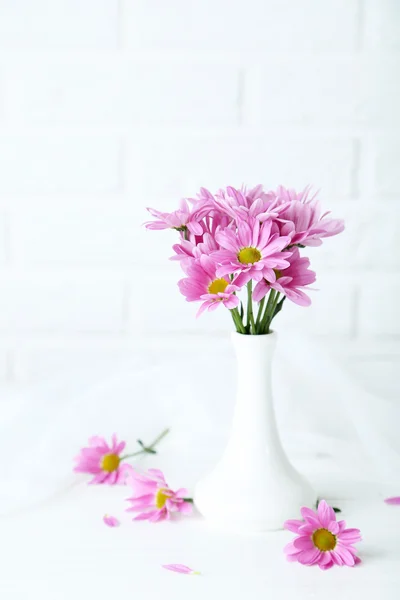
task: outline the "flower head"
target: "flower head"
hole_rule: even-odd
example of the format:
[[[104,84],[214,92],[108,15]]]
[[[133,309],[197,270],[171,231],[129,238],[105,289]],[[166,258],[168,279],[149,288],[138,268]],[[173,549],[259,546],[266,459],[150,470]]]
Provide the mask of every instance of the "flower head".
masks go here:
[[[171,228],[182,232],[187,230],[196,235],[201,235],[203,231],[201,226],[198,222],[199,218],[195,214],[191,213],[189,206],[186,200],[182,198],[179,209],[170,213],[161,212],[151,208],[147,208],[148,212],[158,220],[145,223],[146,228],[156,230]]]
[[[287,189],[280,185],[275,192],[270,192],[271,197],[275,197],[276,201],[282,204],[284,208],[279,215],[279,220],[284,224],[292,223],[294,227],[291,244],[301,244],[307,246],[318,246],[322,244],[322,238],[333,236],[341,233],[344,229],[344,224],[343,220],[326,218],[329,213],[329,211],[321,215],[320,202],[316,199],[316,195],[310,197],[310,186],[298,193],[294,190]]]
[[[259,220],[253,219],[249,222],[239,221],[236,231],[228,228],[216,233],[216,239],[222,248],[211,255],[222,265],[217,270],[217,276],[222,277],[228,274],[236,274],[237,276],[234,280],[234,284],[241,287],[251,279],[259,281],[265,278],[272,282],[276,279],[274,269],[283,269],[289,267],[290,263],[286,260],[292,253],[282,251],[290,242],[290,236],[281,236],[277,233],[272,233],[272,220],[260,224]]]
[[[221,304],[230,309],[235,308],[239,302],[235,292],[239,290],[239,287],[230,283],[229,279],[217,276],[217,264],[210,256],[203,254],[197,259],[193,259],[182,263],[182,267],[188,277],[183,279],[178,282],[179,289],[189,302],[203,300],[203,302],[198,312],[198,316],[205,310],[215,310]]]
[[[287,260],[291,263],[288,268],[281,270],[275,270],[276,280],[271,282],[264,279],[257,283],[253,293],[253,299],[258,302],[266,295],[271,288],[285,295],[288,299],[301,306],[309,306],[311,302],[310,298],[300,289],[309,284],[314,283],[316,279],[316,275],[314,271],[309,270],[310,260],[305,257],[300,257],[299,251],[296,247],[292,252],[291,256]]]
[[[345,565],[353,567],[361,561],[356,555],[356,550],[353,545],[361,540],[360,530],[356,529],[346,529],[345,521],[336,522],[336,516],[333,508],[328,505],[325,500],[321,500],[318,505],[317,512],[305,507],[301,509],[303,520],[289,520],[284,523],[285,528],[297,534],[296,538],[286,546],[284,550],[289,561],[311,566],[316,564],[325,571],[335,565],[341,566]]]
[[[198,201],[201,205],[203,211],[207,209],[211,211],[212,209],[216,210],[221,214],[236,222],[256,218],[261,221],[263,221],[270,217],[276,217],[283,211],[285,207],[277,198],[270,194],[265,193],[262,185],[258,185],[248,190],[244,185],[240,190],[230,186],[225,189],[221,189],[214,195],[204,188],[201,188]]]
[[[74,472],[79,473],[88,473],[94,475],[93,479],[88,483],[95,484],[121,484],[125,483],[125,477],[129,465],[123,464],[121,454],[124,449],[126,444],[124,441],[118,442],[115,434],[113,434],[111,447],[103,437],[96,436],[89,438],[89,446],[82,448],[80,454],[74,459],[77,463],[74,468]]]
[[[140,512],[133,520],[148,520],[151,522],[155,522],[171,518],[171,514],[177,512],[185,514],[190,514],[192,510],[192,505],[187,499],[188,493],[187,489],[181,488],[176,491],[171,490],[165,480],[163,473],[157,469],[149,469],[147,473],[141,474],[131,468],[128,482],[134,490],[134,495],[126,500],[132,504],[127,510],[129,512]]]

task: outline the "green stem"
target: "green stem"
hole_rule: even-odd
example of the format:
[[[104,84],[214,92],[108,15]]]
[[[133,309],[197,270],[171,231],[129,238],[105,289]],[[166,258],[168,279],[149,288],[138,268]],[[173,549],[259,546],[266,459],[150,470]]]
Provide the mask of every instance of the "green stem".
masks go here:
[[[259,306],[256,321],[256,332],[259,333],[259,329],[261,317],[262,314],[265,301],[265,297],[260,301]]]
[[[193,501],[194,503],[193,498],[186,498],[186,497],[182,499],[186,502],[193,503]]]
[[[230,310],[234,322],[236,327],[237,332],[240,333],[244,334],[247,332],[246,331],[239,313],[237,308],[235,308]]]
[[[269,332],[269,317],[272,305],[273,305],[275,296],[275,292],[271,287],[268,297],[268,299],[264,314],[262,318],[261,325],[261,331],[264,335],[265,334]]]
[[[249,332],[250,333],[255,334],[255,326],[253,313],[252,294],[252,280],[250,280],[247,285],[248,298],[247,301],[247,325]]]
[[[120,460],[125,460],[123,459],[134,457],[143,454],[149,453],[149,449],[151,452],[159,442],[169,433],[170,429],[166,428],[149,446],[144,446],[143,449],[134,453],[125,455],[120,457]]]
[[[269,325],[270,325],[275,315],[275,313],[277,306],[279,302],[280,294],[280,292],[277,292],[276,295],[275,299],[271,312],[271,316]]]

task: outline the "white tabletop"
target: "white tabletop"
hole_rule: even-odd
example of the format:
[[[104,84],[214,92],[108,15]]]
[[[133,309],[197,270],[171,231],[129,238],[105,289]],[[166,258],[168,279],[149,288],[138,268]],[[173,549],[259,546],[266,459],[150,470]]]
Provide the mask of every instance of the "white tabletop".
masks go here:
[[[106,373],[107,368],[95,369],[81,380],[76,376],[34,389],[28,388],[20,395],[1,395],[0,452],[2,459],[2,478],[0,486],[0,599],[8,600],[109,600],[115,598],[194,600],[200,599],[343,600],[398,600],[400,584],[400,507],[385,505],[383,499],[388,495],[400,495],[400,479],[396,478],[398,409],[391,405],[359,396],[325,363],[320,363],[326,371],[318,384],[314,376],[316,356],[314,350],[309,373],[304,364],[296,380],[294,371],[289,383],[296,391],[276,385],[276,401],[283,442],[292,462],[310,480],[318,494],[340,507],[349,527],[360,528],[364,540],[358,545],[362,564],[355,568],[337,567],[323,573],[319,568],[287,563],[282,549],[293,535],[285,531],[257,534],[238,533],[215,530],[198,515],[164,523],[132,522],[123,500],[130,495],[127,487],[90,486],[72,473],[72,458],[92,433],[106,434],[117,431],[133,452],[137,436],[149,442],[166,426],[171,426],[171,434],[163,441],[156,456],[145,458],[139,466],[162,468],[171,487],[193,487],[197,479],[216,462],[225,443],[234,397],[233,364],[227,353],[224,363],[221,348],[202,348],[201,368],[198,348],[184,348],[167,356],[161,349],[158,357],[140,352],[140,360]],[[164,570],[160,565],[179,562],[203,573],[199,576],[186,576]],[[119,528],[108,528],[102,521],[105,512],[121,519]],[[298,396],[302,383],[312,386],[313,393]],[[286,360],[282,360],[284,383],[288,367]],[[234,491],[227,490],[227,502]],[[385,432],[385,425],[396,425]]]
[[[128,598],[218,599],[223,597],[231,600],[264,597],[276,600],[322,598],[326,600],[357,598],[387,600],[398,600],[400,556],[400,507],[389,507],[383,503],[378,490],[360,485],[357,492],[360,498],[366,493],[364,500],[339,500],[343,513],[350,526],[360,527],[364,540],[359,546],[363,564],[355,568],[334,568],[325,573],[316,567],[307,567],[287,562],[282,551],[292,534],[286,531],[258,534],[248,534],[218,531],[212,528],[199,516],[182,518],[178,521],[153,524],[131,521],[131,516],[122,509],[129,490],[122,487],[89,486],[80,484],[41,506],[1,520],[1,560],[0,597],[9,600],[35,599],[48,600],[108,600],[115,597]],[[163,570],[161,564],[182,563],[202,572],[201,576],[186,576]],[[118,528],[107,528],[102,519],[104,513],[115,515],[122,521]],[[354,485],[350,492],[355,495]]]

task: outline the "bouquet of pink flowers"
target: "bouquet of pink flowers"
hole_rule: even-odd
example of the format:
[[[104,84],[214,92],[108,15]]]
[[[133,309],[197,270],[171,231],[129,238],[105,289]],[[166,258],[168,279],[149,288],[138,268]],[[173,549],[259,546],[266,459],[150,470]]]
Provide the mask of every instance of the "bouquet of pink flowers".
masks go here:
[[[145,223],[148,229],[176,229],[181,239],[173,247],[175,254],[171,259],[179,261],[186,276],[178,282],[179,289],[189,302],[202,302],[197,315],[206,310],[212,311],[223,305],[230,311],[238,333],[257,335],[270,333],[271,320],[279,313],[286,298],[301,306],[308,306],[312,302],[303,290],[316,279],[315,272],[309,269],[310,263],[309,258],[301,256],[300,251],[308,246],[320,246],[323,238],[333,236],[344,230],[343,220],[327,218],[328,213],[321,214],[320,204],[315,195],[310,196],[310,186],[299,192],[279,186],[276,191],[264,192],[262,185],[247,190],[244,186],[239,190],[230,186],[214,195],[202,187],[196,199],[183,199],[178,210],[171,213],[165,213],[149,208],[149,212],[157,220]],[[244,286],[247,290],[246,310],[239,295]],[[253,303],[258,305],[256,312]]]

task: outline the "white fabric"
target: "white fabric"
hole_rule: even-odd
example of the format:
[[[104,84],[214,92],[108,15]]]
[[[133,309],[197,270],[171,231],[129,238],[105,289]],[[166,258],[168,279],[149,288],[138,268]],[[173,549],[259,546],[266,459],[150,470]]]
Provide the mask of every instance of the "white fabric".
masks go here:
[[[83,548],[93,553],[96,543],[111,548],[119,557],[138,527],[140,544],[144,544],[143,556],[136,545],[134,552],[135,568],[147,573],[158,573],[160,562],[185,562],[202,571],[204,558],[213,583],[219,577],[217,567],[204,550],[211,540],[224,553],[233,535],[210,532],[201,519],[174,525],[172,541],[166,523],[156,530],[148,523],[122,526],[113,538],[101,521],[102,513],[112,511],[121,518],[126,490],[85,486],[85,477],[76,477],[72,471],[72,458],[93,434],[109,436],[114,432],[127,441],[129,451],[135,451],[137,437],[149,442],[168,425],[171,429],[169,436],[159,445],[159,455],[141,460],[143,467],[156,466],[164,470],[170,485],[190,487],[217,459],[227,437],[234,400],[234,356],[228,339],[214,340],[198,345],[196,340],[188,339],[169,353],[161,349],[140,349],[126,364],[87,364],[78,372],[64,374],[49,382],[3,396],[0,427],[0,450],[2,458],[2,477],[0,495],[0,513],[7,547],[16,545],[15,536],[32,536],[51,540],[59,559],[73,560],[71,553],[82,526],[84,532]],[[295,464],[312,482],[318,493],[348,509],[352,527],[367,524],[366,507],[375,506],[389,527],[388,507],[381,502],[385,495],[400,495],[400,437],[398,433],[400,406],[364,392],[339,368],[320,345],[294,334],[280,337],[275,364],[274,394],[279,425],[288,455]],[[160,573],[160,587],[175,582],[171,590],[197,598],[209,593],[206,574],[199,582],[171,579],[185,576]],[[265,537],[247,536],[244,545],[244,573],[248,579],[264,564],[259,557]],[[265,569],[274,567],[274,547],[281,563],[281,546],[288,540],[285,533],[267,535]],[[106,597],[107,584],[88,596],[70,586],[70,595],[44,593],[43,599]],[[222,577],[228,577],[232,569],[240,569],[238,557],[228,552],[227,557],[210,552],[222,565]],[[284,571],[295,579],[285,582],[289,589],[302,576],[294,564],[288,572],[285,562]],[[400,523],[400,508],[390,507],[390,517]],[[107,582],[107,566],[99,565],[100,579]],[[22,553],[18,560],[24,570],[29,557]],[[47,547],[41,550],[48,561],[50,551]],[[379,533],[375,526],[371,534],[379,541]],[[194,547],[198,542],[202,549],[199,557]],[[8,551],[1,564],[10,563]],[[135,569],[132,574],[132,595],[134,590]],[[37,581],[47,582],[43,573]],[[67,544],[65,552],[57,544]],[[79,549],[81,560],[88,559]],[[65,564],[64,578],[70,569]],[[274,598],[280,598],[276,587]]]

